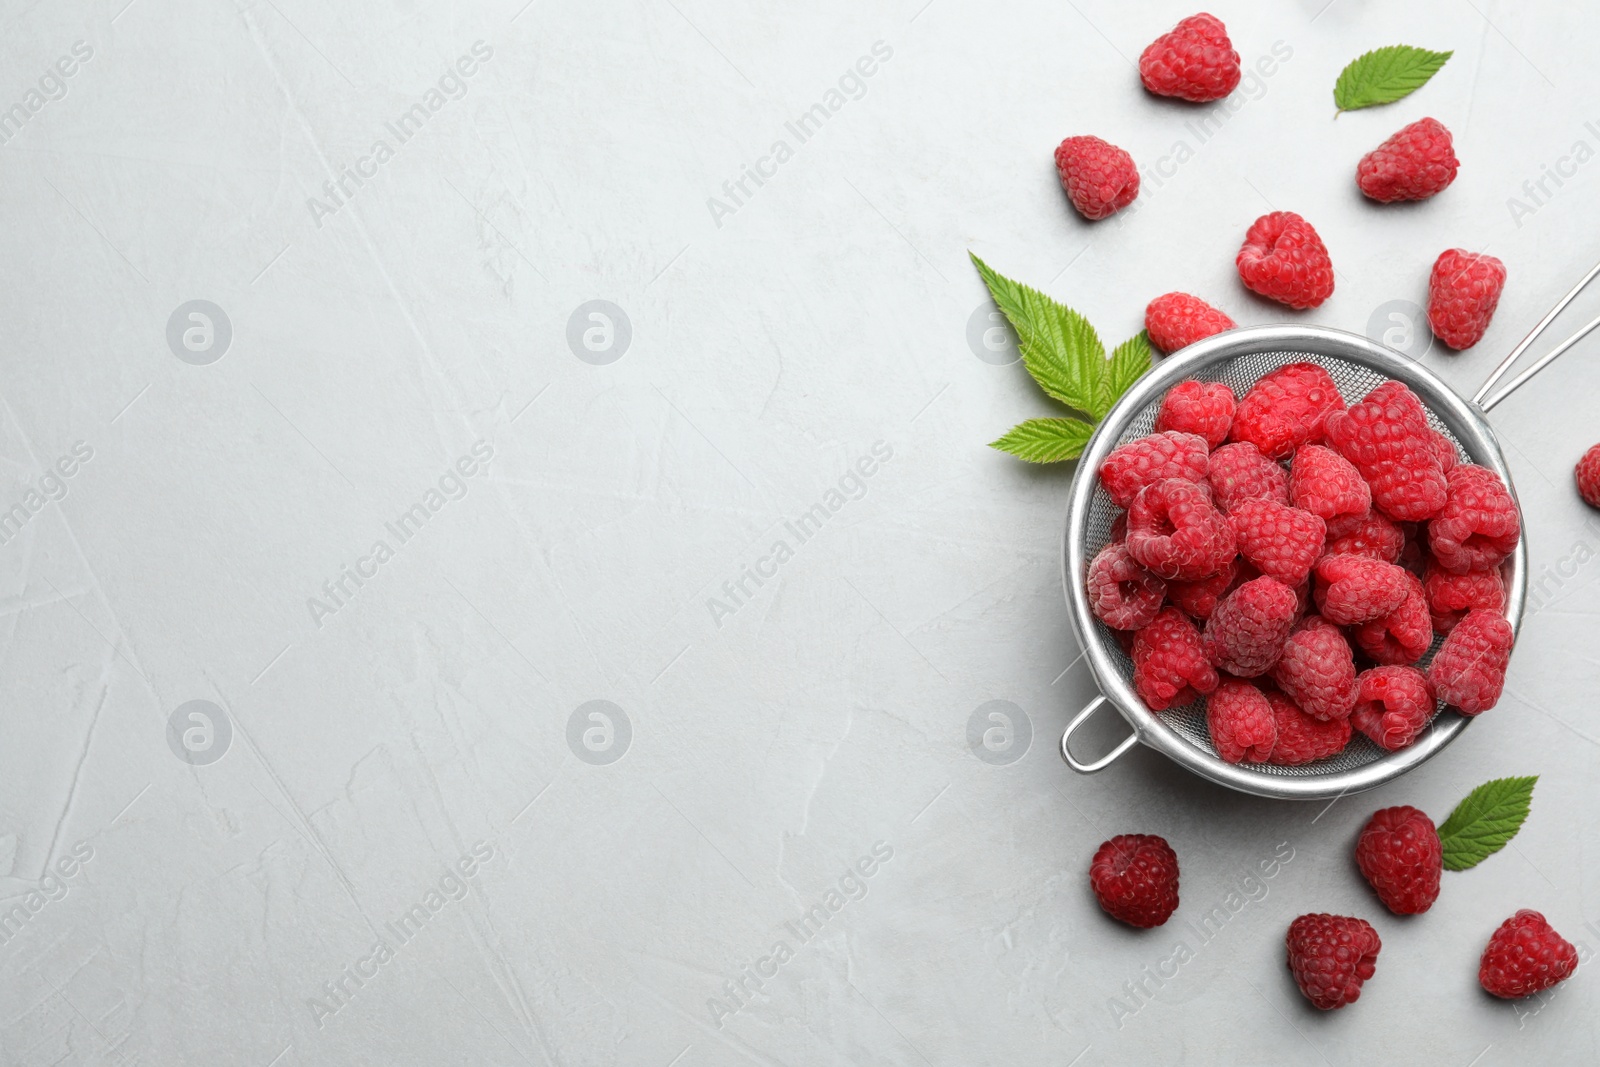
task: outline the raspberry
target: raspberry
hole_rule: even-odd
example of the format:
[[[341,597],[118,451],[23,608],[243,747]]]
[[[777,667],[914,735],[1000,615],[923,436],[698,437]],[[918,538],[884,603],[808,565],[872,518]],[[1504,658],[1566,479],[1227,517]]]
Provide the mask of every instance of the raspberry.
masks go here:
[[[1132,557],[1122,543],[1111,543],[1101,550],[1089,565],[1086,585],[1091,609],[1097,618],[1113,629],[1136,630],[1148,625],[1160,610],[1166,591],[1164,582],[1141,567]]]
[[[1139,193],[1140,177],[1132,157],[1124,150],[1095,136],[1075,136],[1064,139],[1055,151],[1055,163],[1061,183],[1074,207],[1088,220],[1100,220],[1131,203]]]
[[[1474,608],[1450,632],[1429,666],[1429,676],[1440,698],[1466,715],[1475,715],[1494,706],[1501,693],[1514,637],[1510,624],[1496,612]]]
[[[1393,563],[1398,561],[1405,541],[1401,528],[1377,511],[1369,509],[1364,515],[1341,515],[1327,521],[1326,554],[1343,554],[1364,556]]]
[[[1177,384],[1165,394],[1154,425],[1155,432],[1176,431],[1189,433],[1204,437],[1209,448],[1215,449],[1226,439],[1232,423],[1235,407],[1235,396],[1226,384],[1187,380]]]
[[[1239,553],[1263,574],[1291,586],[1297,585],[1305,579],[1323,549],[1325,526],[1322,520],[1308,512],[1264,499],[1246,501],[1236,506],[1228,516]]]
[[[1167,478],[1182,478],[1195,482],[1205,482],[1209,464],[1205,439],[1193,434],[1167,432],[1154,434],[1122,445],[1112,451],[1101,465],[1099,473],[1102,485],[1116,507],[1127,508],[1142,489],[1155,482]]]
[[[1178,907],[1179,868],[1176,854],[1164,839],[1155,835],[1117,835],[1101,844],[1093,858],[1090,869],[1091,886],[1102,908],[1113,917],[1133,927],[1148,928],[1163,925]]]
[[[1204,652],[1213,665],[1241,678],[1255,677],[1266,673],[1277,661],[1296,616],[1297,600],[1293,589],[1272,577],[1260,577],[1245,583],[1224,598],[1207,621],[1203,637]]]
[[[1210,577],[1187,582],[1175,580],[1167,583],[1166,592],[1169,601],[1194,620],[1208,619],[1224,595],[1235,586],[1239,571],[1237,560],[1230,560],[1222,570]]]
[[[1425,541],[1425,534],[1421,526],[1416,523],[1407,522],[1400,525],[1404,540],[1399,557],[1395,562],[1410,573],[1420,578],[1425,574],[1427,564],[1430,558]]]
[[[1219,447],[1210,457],[1208,480],[1218,507],[1227,513],[1244,501],[1261,498],[1284,504],[1288,503],[1287,474],[1279,464],[1263,455],[1255,445],[1249,442],[1236,442]]]
[[[1456,447],[1447,436],[1435,430],[1432,434],[1432,446],[1435,455],[1438,459],[1443,473],[1447,474],[1460,462]]]
[[[1452,147],[1451,133],[1434,118],[1424,118],[1401,129],[1359,160],[1357,171],[1357,183],[1363,194],[1382,203],[1426,199],[1445,189],[1455,178],[1459,164]]]
[[[1429,560],[1424,580],[1425,592],[1433,628],[1438,633],[1447,635],[1471,609],[1484,609],[1499,614],[1504,610],[1506,596],[1504,584],[1498,570],[1493,570],[1456,575],[1443,570],[1435,561]]]
[[[1356,673],[1351,648],[1340,629],[1313,614],[1297,624],[1285,642],[1281,656],[1272,671],[1272,676],[1283,691],[1308,715],[1325,720],[1348,717],[1357,696]]]
[[[1171,477],[1148,486],[1135,499],[1129,511],[1128,533],[1125,542],[1128,552],[1140,565],[1161,578],[1191,581],[1219,573],[1235,555],[1235,542],[1228,520],[1212,506],[1209,496],[1195,483]]]
[[[1160,351],[1171,353],[1212,335],[1235,328],[1236,324],[1228,315],[1196,297],[1182,292],[1171,292],[1155,298],[1147,306],[1145,318],[1146,330],[1151,344]]]
[[[1422,671],[1412,666],[1384,665],[1362,672],[1358,679],[1358,695],[1351,714],[1352,726],[1386,751],[1396,751],[1410,745],[1433,718],[1437,705],[1433,685]]]
[[[1400,381],[1388,381],[1371,391],[1363,401],[1328,416],[1323,427],[1329,444],[1359,470],[1370,486],[1374,505],[1391,519],[1417,522],[1432,517],[1443,507],[1447,494],[1446,478],[1434,449],[1433,435],[1419,398]]]
[[[1301,445],[1321,438],[1326,418],[1333,412],[1344,408],[1344,401],[1328,371],[1314,363],[1294,363],[1278,368],[1260,378],[1238,403],[1231,433],[1233,440],[1253,442],[1265,456],[1275,459],[1287,458]]]
[[[1218,676],[1204,653],[1200,633],[1189,619],[1176,609],[1169,607],[1161,610],[1151,624],[1135,633],[1132,658],[1134,663],[1133,681],[1136,692],[1152,711],[1162,711],[1171,706],[1189,703],[1199,694],[1211,693],[1218,683]]]
[[[1230,763],[1266,761],[1276,742],[1277,726],[1271,703],[1258,688],[1249,682],[1229,677],[1222,677],[1217,688],[1207,699],[1207,722],[1212,743],[1221,759]]]
[[[1426,598],[1420,579],[1408,571],[1402,571],[1407,589],[1406,597],[1397,608],[1382,617],[1354,626],[1351,635],[1359,648],[1377,663],[1387,665],[1414,664],[1426,654],[1433,640],[1433,629]]]
[[[1324,557],[1316,563],[1315,571],[1318,581],[1314,598],[1323,617],[1338,625],[1349,625],[1367,622],[1387,616],[1401,606],[1411,589],[1406,580],[1407,572],[1395,565],[1361,556],[1336,555]]]
[[[1412,806],[1397,806],[1377,810],[1361,832],[1356,845],[1355,856],[1359,869],[1385,906],[1396,915],[1421,914],[1429,909],[1438,897],[1442,870],[1442,845],[1434,824],[1425,813]]]
[[[1428,524],[1428,541],[1434,558],[1443,569],[1457,574],[1495,569],[1514,550],[1520,536],[1519,516],[1515,502],[1498,474],[1486,468],[1473,465],[1460,465],[1447,474],[1447,497],[1444,507]]]
[[[1505,921],[1492,935],[1481,957],[1479,975],[1480,986],[1490,994],[1505,999],[1515,999],[1541,992],[1566,979],[1577,969],[1579,961],[1577,949],[1552,929],[1543,914],[1524,908]]]
[[[1351,723],[1348,717],[1323,720],[1307,714],[1286,695],[1273,690],[1266,693],[1273,709],[1278,736],[1268,762],[1276,765],[1293,766],[1308,763],[1336,754],[1344,749],[1351,737]]]
[[[1336,1009],[1358,1000],[1363,982],[1373,976],[1381,941],[1375,929],[1363,919],[1320,913],[1300,915],[1290,925],[1286,939],[1289,966],[1300,990],[1316,1008],[1324,1010]]]
[[[1306,220],[1294,212],[1273,212],[1259,217],[1250,228],[1235,261],[1244,286],[1258,294],[1296,309],[1314,308],[1324,302],[1334,291],[1334,276],[1330,257],[1320,237]]]
[[[1307,444],[1298,449],[1293,457],[1289,482],[1290,499],[1295,506],[1327,520],[1346,514],[1363,515],[1370,509],[1370,489],[1355,467],[1337,453],[1323,446]]]
[[[1586,451],[1575,468],[1575,479],[1581,497],[1591,506],[1600,508],[1600,443]]]
[[[1427,315],[1430,326],[1436,337],[1452,349],[1460,350],[1474,346],[1484,335],[1499,301],[1506,279],[1506,268],[1498,258],[1451,248],[1439,256],[1430,273]]]
[[[1240,56],[1233,49],[1222,22],[1211,14],[1201,13],[1182,19],[1174,29],[1159,37],[1142,52],[1138,64],[1141,80],[1147,90],[1156,95],[1179,98],[1194,102],[1206,102],[1221,99],[1233,91],[1241,80]]]

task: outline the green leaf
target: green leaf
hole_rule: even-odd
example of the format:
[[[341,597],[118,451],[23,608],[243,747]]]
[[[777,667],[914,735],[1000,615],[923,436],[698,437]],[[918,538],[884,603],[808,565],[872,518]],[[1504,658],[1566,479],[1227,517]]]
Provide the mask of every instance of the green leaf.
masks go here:
[[[1014,427],[989,446],[1031,462],[1040,463],[1057,462],[1074,459],[1080,456],[1095,427],[1075,417],[1030,419]]]
[[[1146,331],[1142,331],[1113,349],[1104,377],[1104,410],[1093,412],[1097,417],[1103,417],[1117,400],[1152,366],[1153,356]]]
[[[1081,315],[1036,290],[997,274],[975,255],[971,257],[997,305],[1017,332],[1023,363],[1030,374],[1048,395],[1078,410],[1093,414],[1106,368],[1105,349],[1093,327]]]
[[[1338,77],[1334,91],[1336,105],[1340,112],[1395,102],[1424,85],[1452,55],[1452,51],[1436,52],[1405,45],[1394,45],[1367,52],[1346,66]]]
[[[1474,790],[1460,803],[1438,830],[1443,848],[1443,867],[1452,871],[1469,869],[1499,850],[1514,837],[1527,817],[1537,776],[1495,779],[1485,783]]]

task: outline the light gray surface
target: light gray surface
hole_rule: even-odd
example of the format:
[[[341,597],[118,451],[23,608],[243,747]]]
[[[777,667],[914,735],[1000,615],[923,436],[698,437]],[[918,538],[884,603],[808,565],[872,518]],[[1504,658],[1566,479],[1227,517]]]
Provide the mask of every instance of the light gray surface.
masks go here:
[[[1476,352],[1422,358],[1467,390],[1595,257],[1600,28],[1591,9],[1556,3],[1235,3],[1216,8],[1248,63],[1283,42],[1293,53],[1203,145],[1186,126],[1195,110],[1142,94],[1127,60],[1189,8],[1106,2],[751,5],[704,0],[568,3],[73,0],[3,5],[1,101],[17,100],[79,40],[94,53],[0,150],[9,267],[2,305],[4,508],[81,440],[94,454],[0,551],[5,587],[0,857],[6,906],[41,905],[0,949],[0,1063],[13,1064],[939,1064],[1594,1062],[1600,993],[1587,969],[1542,1005],[1492,1003],[1474,982],[1483,940],[1515,908],[1538,907],[1568,936],[1597,947],[1596,521],[1570,488],[1571,464],[1596,437],[1594,344],[1586,343],[1494,412],[1529,519],[1535,593],[1503,703],[1437,759],[1378,791],[1324,806],[1234,796],[1141,750],[1094,779],[1072,776],[1052,744],[1092,692],[1062,606],[1055,561],[1070,468],[1034,471],[982,446],[1019,418],[1050,410],[1019,368],[976,359],[965,332],[984,295],[966,251],[1077,306],[1114,342],[1136,331],[1147,299],[1177,287],[1209,297],[1246,324],[1287,317],[1239,288],[1231,260],[1247,224],[1270,206],[1300,210],[1321,230],[1340,273],[1334,297],[1299,320],[1361,331],[1388,300],[1421,300],[1432,257],[1454,245],[1502,256],[1511,278],[1494,325]],[[1352,835],[1374,806],[1410,801],[1439,817],[1481,779],[1541,773],[1533,816],[1513,847],[1448,883],[1431,913],[1405,922],[1385,916],[1351,867]],[[1282,963],[1281,932],[1298,912],[1364,914],[1385,939],[1377,973],[1354,1008],[1319,1016],[1295,993]],[[1140,934],[1108,922],[1089,897],[1084,868],[1103,837],[1160,832],[1183,858],[1183,907],[1169,928]],[[1194,150],[1127,218],[1086,225],[1065,204],[1048,161],[1058,139],[1078,131],[1108,136],[1153,169],[1181,138]],[[1358,155],[1425,113],[1455,130],[1462,176],[1432,203],[1384,208],[1362,201],[1350,178]],[[1400,105],[1332,118],[1332,79],[1361,50],[1399,41],[1457,50],[1436,81]],[[336,212],[306,206],[481,39],[493,54]],[[197,298],[224,309],[233,337],[220,361],[194,366],[168,349],[168,318]],[[168,718],[193,699],[223,707],[233,732],[221,760],[190,766],[168,746]],[[606,366],[578,359],[566,340],[573,311],[597,298],[626,309],[632,343]],[[1023,709],[1032,745],[1010,764],[981,761],[967,745],[972,716],[995,699]],[[479,442],[493,458],[405,544],[385,531]],[[881,41],[892,54],[805,144],[785,129]],[[592,699],[620,707],[632,734],[623,758],[600,766],[568,720]],[[808,943],[786,930],[878,844],[892,855]],[[785,531],[879,443],[890,455],[804,544]],[[381,538],[395,554],[318,626],[306,603]],[[783,138],[793,153],[733,214],[715,219],[707,200]],[[783,939],[793,954],[718,1027],[707,1002]],[[794,553],[733,614],[715,619],[707,603],[784,538]],[[1584,141],[1584,164],[1516,219],[1507,201]],[[1190,925],[1233,892],[1255,895],[1205,940]],[[1124,988],[1179,952],[1185,962],[1143,1004]],[[372,974],[336,1012],[322,987],[356,965]],[[441,905],[407,942],[385,931],[414,904]],[[26,896],[74,850],[88,856],[46,896]],[[461,900],[427,897],[466,856]],[[1270,880],[1245,882],[1277,850],[1293,857]]]

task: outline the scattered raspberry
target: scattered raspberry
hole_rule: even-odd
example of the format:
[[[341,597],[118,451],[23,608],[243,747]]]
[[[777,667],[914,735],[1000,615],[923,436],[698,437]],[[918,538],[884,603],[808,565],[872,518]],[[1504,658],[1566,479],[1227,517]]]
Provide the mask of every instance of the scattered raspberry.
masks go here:
[[[1434,450],[1433,435],[1420,400],[1404,383],[1390,380],[1375,388],[1364,400],[1343,411],[1331,412],[1323,425],[1328,443],[1359,470],[1370,486],[1374,505],[1392,519],[1415,522],[1433,517],[1443,506],[1447,496],[1446,479]]]
[[[1223,23],[1211,14],[1201,13],[1184,19],[1171,31],[1152,42],[1141,54],[1138,65],[1141,79],[1146,89],[1156,95],[1179,98],[1194,102],[1206,102],[1220,99],[1231,93],[1241,80],[1240,57],[1232,46]]]
[[[1137,694],[1152,711],[1161,711],[1171,706],[1189,703],[1199,694],[1212,692],[1218,683],[1218,676],[1205,654],[1200,633],[1189,619],[1176,609],[1169,607],[1161,610],[1151,624],[1135,633],[1132,658],[1134,663],[1133,683]]]
[[[1324,302],[1334,291],[1334,276],[1330,257],[1320,237],[1309,223],[1296,213],[1280,211],[1261,216],[1250,228],[1236,259],[1237,270],[1245,286],[1258,294],[1296,309],[1314,308]]]
[[[1600,443],[1586,451],[1575,468],[1575,479],[1581,497],[1591,506],[1600,508]]]
[[[1209,448],[1215,449],[1226,439],[1232,423],[1235,407],[1235,396],[1226,384],[1187,380],[1176,384],[1164,397],[1154,425],[1155,432],[1172,431],[1185,432],[1204,437]]]
[[[1227,515],[1239,553],[1263,574],[1293,587],[1304,581],[1323,549],[1325,526],[1322,520],[1309,512],[1264,499],[1244,501]]]
[[[1395,610],[1379,618],[1354,626],[1351,635],[1357,645],[1369,657],[1379,664],[1388,665],[1414,664],[1423,657],[1431,646],[1434,632],[1426,598],[1421,581],[1409,571],[1402,571],[1407,588],[1406,597]]]
[[[1178,907],[1179,868],[1176,853],[1161,836],[1133,834],[1115,836],[1102,844],[1093,857],[1090,870],[1091,887],[1102,908],[1113,917],[1134,927],[1149,928],[1163,925]]]
[[[1352,726],[1386,751],[1396,751],[1410,745],[1432,719],[1437,707],[1433,685],[1422,671],[1412,666],[1384,665],[1362,672],[1358,679],[1358,696],[1351,714]]]
[[[1205,439],[1193,434],[1167,432],[1154,434],[1122,445],[1112,451],[1101,465],[1099,472],[1102,485],[1116,507],[1127,508],[1142,489],[1155,482],[1167,478],[1181,478],[1195,482],[1205,482],[1209,464]]]
[[[1425,913],[1439,896],[1442,868],[1442,845],[1434,823],[1425,813],[1412,806],[1398,806],[1377,810],[1359,835],[1355,851],[1358,867],[1385,906],[1394,914],[1407,915]]]
[[[1089,566],[1086,582],[1089,604],[1095,616],[1113,629],[1136,630],[1149,624],[1160,610],[1165,596],[1165,583],[1138,564],[1121,543],[1111,543],[1101,550]]]
[[[1382,618],[1400,607],[1410,591],[1406,571],[1396,565],[1362,556],[1324,556],[1316,565],[1315,571],[1318,581],[1315,596],[1316,602],[1323,617],[1338,625],[1352,625]]]
[[[1129,511],[1128,532],[1125,541],[1128,553],[1147,570],[1161,578],[1191,581],[1219,573],[1235,555],[1235,541],[1228,519],[1213,507],[1209,495],[1196,483],[1171,477],[1148,486],[1135,499]]]
[[[1293,457],[1289,482],[1290,499],[1295,506],[1327,520],[1343,515],[1363,515],[1369,511],[1371,502],[1370,489],[1355,467],[1336,452],[1323,446],[1307,444],[1296,451]]]
[[[1343,750],[1350,740],[1352,727],[1349,717],[1324,720],[1308,715],[1286,695],[1276,691],[1270,691],[1266,694],[1273,709],[1277,727],[1277,739],[1269,759],[1272,764],[1287,766],[1301,765],[1333,755]]]
[[[1251,682],[1223,676],[1217,688],[1207,699],[1207,721],[1212,743],[1221,759],[1230,763],[1266,761],[1276,743],[1277,731],[1276,719],[1269,699]]]
[[[1223,596],[1235,586],[1239,568],[1236,560],[1230,560],[1218,574],[1210,577],[1187,582],[1175,580],[1167,583],[1166,593],[1169,601],[1194,620],[1208,619]]]
[[[1484,609],[1499,614],[1504,610],[1506,597],[1505,586],[1498,570],[1482,571],[1459,575],[1449,573],[1430,560],[1424,577],[1424,586],[1433,628],[1437,633],[1448,634],[1471,609]]]
[[[1470,611],[1450,632],[1429,666],[1429,676],[1440,698],[1466,715],[1475,715],[1494,706],[1501,693],[1514,637],[1510,624],[1498,613],[1480,609]]]
[[[1326,554],[1343,554],[1364,556],[1393,563],[1398,561],[1405,541],[1401,528],[1377,511],[1369,509],[1364,515],[1342,515],[1327,521]]]
[[[1259,379],[1238,403],[1232,430],[1233,440],[1254,443],[1265,456],[1275,459],[1286,458],[1302,445],[1320,438],[1329,414],[1344,408],[1344,401],[1334,381],[1325,369],[1313,363],[1295,363],[1278,368]]]
[[[1456,446],[1444,434],[1434,429],[1432,433],[1432,440],[1433,450],[1440,463],[1441,471],[1447,475],[1460,461]]]
[[[1479,979],[1482,988],[1492,995],[1506,999],[1515,999],[1541,992],[1566,979],[1577,969],[1579,961],[1577,949],[1552,929],[1543,914],[1524,908],[1505,921],[1492,935],[1481,957]]]
[[[1356,671],[1350,646],[1340,629],[1313,614],[1297,624],[1285,642],[1281,656],[1272,670],[1272,676],[1284,692],[1308,715],[1325,720],[1348,717],[1357,696]]]
[[[1208,480],[1218,507],[1227,513],[1246,500],[1265,499],[1284,504],[1288,504],[1287,475],[1281,465],[1268,458],[1251,442],[1238,442],[1222,446],[1211,455]]]
[[[1494,569],[1516,548],[1520,536],[1519,516],[1515,502],[1498,474],[1479,465],[1460,465],[1447,474],[1447,498],[1443,508],[1428,524],[1428,540],[1432,553],[1441,568],[1456,574]]]
[[[1438,257],[1430,275],[1427,317],[1434,334],[1450,348],[1460,350],[1472,347],[1484,336],[1497,305],[1506,280],[1506,269],[1498,258],[1451,248]]]
[[[1315,1007],[1324,1010],[1336,1009],[1358,1000],[1363,982],[1373,976],[1382,940],[1368,922],[1357,918],[1318,913],[1301,915],[1290,924],[1286,939],[1289,966],[1300,990]]]
[[[1403,128],[1361,159],[1357,168],[1357,185],[1366,196],[1382,203],[1426,199],[1445,189],[1455,178],[1459,164],[1452,147],[1451,133],[1434,118],[1424,118]]]
[[[1158,297],[1151,301],[1146,309],[1145,326],[1151,344],[1160,351],[1171,353],[1212,335],[1235,328],[1236,324],[1228,315],[1196,297],[1182,292],[1171,292]]]
[[[1100,220],[1131,203],[1139,193],[1140,177],[1132,157],[1124,150],[1094,136],[1075,136],[1064,139],[1055,151],[1055,163],[1061,183],[1074,207],[1088,220]]]
[[[1245,583],[1224,598],[1207,621],[1203,637],[1203,646],[1210,663],[1242,679],[1266,674],[1277,661],[1296,616],[1297,600],[1293,589],[1272,577],[1260,577]]]

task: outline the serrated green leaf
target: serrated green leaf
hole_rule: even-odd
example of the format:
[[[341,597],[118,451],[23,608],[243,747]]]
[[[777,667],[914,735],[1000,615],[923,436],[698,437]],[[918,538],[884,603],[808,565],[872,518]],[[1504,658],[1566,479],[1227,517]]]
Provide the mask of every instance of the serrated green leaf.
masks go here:
[[[989,446],[1034,463],[1049,463],[1074,459],[1080,456],[1095,427],[1075,417],[1029,419],[1014,427]]]
[[[1146,331],[1141,331],[1112,351],[1104,377],[1104,410],[1093,413],[1102,418],[1123,394],[1152,366],[1153,355]]]
[[[975,255],[971,257],[995,302],[1017,333],[1023,362],[1029,373],[1048,395],[1078,410],[1093,413],[1106,363],[1104,347],[1093,327],[1081,315],[1036,290],[997,274]]]
[[[1340,112],[1396,102],[1424,85],[1453,56],[1453,51],[1437,52],[1406,45],[1393,45],[1367,52],[1346,66],[1337,79],[1334,93],[1336,105]]]
[[[1464,799],[1438,829],[1443,849],[1443,867],[1453,871],[1469,869],[1499,850],[1514,837],[1529,814],[1532,792],[1538,776],[1495,779],[1478,786]]]

